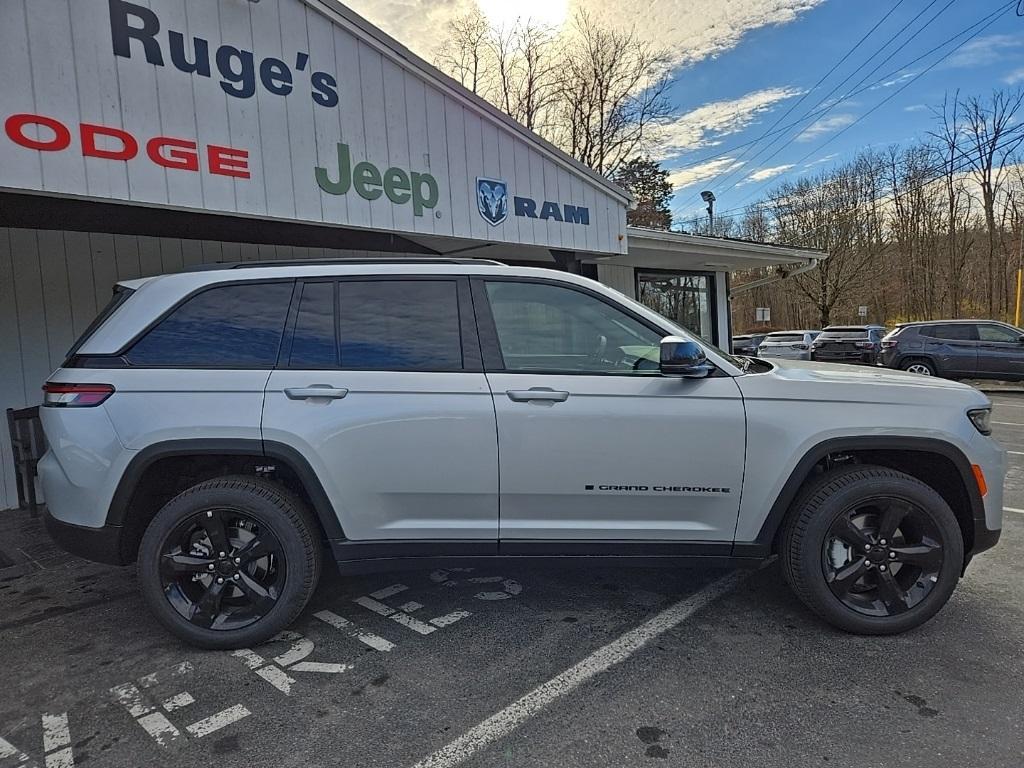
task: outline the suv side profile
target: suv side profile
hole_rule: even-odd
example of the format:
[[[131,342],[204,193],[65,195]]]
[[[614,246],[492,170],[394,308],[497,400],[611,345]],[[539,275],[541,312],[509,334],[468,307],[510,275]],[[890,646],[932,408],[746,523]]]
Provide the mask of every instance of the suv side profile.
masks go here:
[[[1024,331],[1014,326],[996,321],[968,320],[945,320],[900,324],[883,339],[879,365],[925,375],[952,378],[974,378],[1024,381]]]
[[[156,618],[178,637],[203,648],[241,648],[271,637],[298,617],[315,589],[325,556],[347,573],[488,557],[617,558],[616,562],[751,566],[779,554],[787,581],[813,612],[846,631],[871,634],[899,633],[927,621],[947,601],[972,556],[994,545],[1000,536],[1005,452],[989,435],[990,402],[978,391],[957,383],[919,376],[730,357],[633,300],[579,275],[455,259],[287,263],[257,263],[127,281],[44,386],[42,420],[51,448],[38,465],[48,507],[47,528],[66,549],[102,562],[137,565],[140,588]]]

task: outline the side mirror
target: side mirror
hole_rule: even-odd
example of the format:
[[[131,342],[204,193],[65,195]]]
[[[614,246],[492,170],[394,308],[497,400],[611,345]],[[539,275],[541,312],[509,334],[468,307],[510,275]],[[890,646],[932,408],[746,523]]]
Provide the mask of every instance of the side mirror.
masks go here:
[[[1024,345],[1024,335],[1023,335],[1019,337],[1018,338],[1018,343]]]
[[[714,368],[708,363],[703,348],[693,341],[674,336],[662,338],[660,345],[660,370],[662,375],[689,378],[703,378],[708,376]]]

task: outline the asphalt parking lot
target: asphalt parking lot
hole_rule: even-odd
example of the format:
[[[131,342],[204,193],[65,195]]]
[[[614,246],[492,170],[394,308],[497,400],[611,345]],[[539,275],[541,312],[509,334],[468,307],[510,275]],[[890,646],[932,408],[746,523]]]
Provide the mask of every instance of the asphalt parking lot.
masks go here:
[[[895,638],[864,638],[845,635],[819,622],[787,591],[776,566],[740,573],[639,569],[500,566],[472,571],[413,571],[323,581],[314,600],[286,638],[243,652],[200,652],[171,639],[149,616],[137,595],[133,569],[107,568],[54,553],[26,520],[8,532],[32,566],[5,569],[0,577],[0,768],[94,766],[385,766],[389,767],[582,766],[1019,766],[1024,764],[1024,400],[1024,396],[995,395],[995,432],[1011,453],[1003,537],[999,547],[975,560],[949,605],[923,629]]]

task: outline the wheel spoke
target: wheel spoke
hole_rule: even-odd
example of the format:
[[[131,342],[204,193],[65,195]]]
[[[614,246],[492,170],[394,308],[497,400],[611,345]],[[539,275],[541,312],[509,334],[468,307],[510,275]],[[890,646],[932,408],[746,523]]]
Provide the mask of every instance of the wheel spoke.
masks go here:
[[[209,566],[215,562],[212,558],[186,554],[181,552],[162,555],[161,561],[161,571],[166,575],[178,576],[201,572],[209,572]]]
[[[917,566],[927,573],[935,572],[939,570],[944,559],[941,545],[934,543],[922,543],[913,545],[895,546],[890,548],[892,552],[896,553],[898,562]]]
[[[831,534],[859,553],[863,551],[865,546],[869,546],[873,543],[866,533],[854,524],[850,518],[844,515],[833,524]]]
[[[202,596],[195,604],[190,619],[193,623],[207,628],[211,627],[220,615],[221,604],[226,583],[213,580]]]
[[[253,579],[247,573],[241,572],[239,579],[233,582],[249,600],[258,615],[266,615],[273,607],[277,600],[277,595],[273,588],[266,588]]]
[[[909,507],[901,501],[897,499],[890,499],[881,514],[879,524],[878,538],[890,541],[901,523],[910,511]]]
[[[239,564],[244,565],[272,554],[271,550],[267,547],[262,538],[256,537],[249,542],[235,555],[242,562]]]
[[[230,551],[224,522],[221,511],[217,510],[208,510],[201,515],[199,525],[204,530],[208,537],[213,548],[213,554]]]
[[[898,614],[906,611],[909,607],[906,601],[906,596],[904,591],[890,570],[876,571],[878,594],[890,615]]]
[[[829,587],[837,596],[841,598],[847,595],[852,587],[867,570],[867,562],[866,558],[861,557],[857,561],[847,565],[828,575],[827,579]]]

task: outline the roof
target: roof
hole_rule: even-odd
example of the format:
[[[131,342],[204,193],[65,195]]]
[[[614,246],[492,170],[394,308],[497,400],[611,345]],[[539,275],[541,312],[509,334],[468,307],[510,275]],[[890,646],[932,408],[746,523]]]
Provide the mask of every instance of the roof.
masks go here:
[[[362,39],[383,55],[402,67],[410,70],[500,127],[512,131],[534,148],[568,170],[587,179],[626,203],[632,202],[632,195],[627,191],[590,167],[580,162],[510,117],[493,105],[429,63],[346,6],[335,0],[300,0]]]

